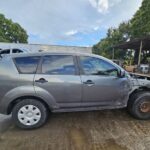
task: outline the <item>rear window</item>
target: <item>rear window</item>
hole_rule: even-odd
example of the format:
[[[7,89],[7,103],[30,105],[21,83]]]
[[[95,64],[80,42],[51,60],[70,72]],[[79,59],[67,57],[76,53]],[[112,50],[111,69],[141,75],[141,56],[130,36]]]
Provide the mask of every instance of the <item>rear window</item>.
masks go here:
[[[31,74],[36,73],[37,66],[39,62],[40,58],[40,56],[34,56],[30,57],[19,57],[14,59],[15,61],[15,63],[18,69],[19,73],[26,74]]]

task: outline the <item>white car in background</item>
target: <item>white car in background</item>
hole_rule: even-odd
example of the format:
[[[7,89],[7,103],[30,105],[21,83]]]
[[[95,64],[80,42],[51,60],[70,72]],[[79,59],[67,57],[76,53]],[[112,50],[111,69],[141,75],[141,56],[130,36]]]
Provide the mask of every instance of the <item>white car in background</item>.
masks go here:
[[[6,49],[0,50],[0,55],[9,55],[19,53],[28,53],[29,51],[24,49],[14,48],[10,49]]]

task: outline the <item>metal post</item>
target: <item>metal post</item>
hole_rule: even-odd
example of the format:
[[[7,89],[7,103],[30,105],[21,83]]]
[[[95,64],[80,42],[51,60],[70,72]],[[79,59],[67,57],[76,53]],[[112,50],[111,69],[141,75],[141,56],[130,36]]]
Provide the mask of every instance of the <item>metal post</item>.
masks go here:
[[[113,49],[112,56],[112,60],[114,60],[114,47]]]
[[[141,60],[141,54],[143,46],[143,42],[141,40],[139,53],[138,62],[138,68],[140,66]]]

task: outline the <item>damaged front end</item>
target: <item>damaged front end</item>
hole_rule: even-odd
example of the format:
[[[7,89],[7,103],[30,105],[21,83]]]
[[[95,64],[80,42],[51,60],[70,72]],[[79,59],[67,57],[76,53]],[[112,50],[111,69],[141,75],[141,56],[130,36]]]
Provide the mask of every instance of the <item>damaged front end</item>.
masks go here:
[[[132,90],[131,93],[137,89],[140,89],[138,90],[142,89],[143,91],[143,89],[148,90],[150,90],[150,76],[141,74],[134,73],[130,73],[130,81],[132,86]]]

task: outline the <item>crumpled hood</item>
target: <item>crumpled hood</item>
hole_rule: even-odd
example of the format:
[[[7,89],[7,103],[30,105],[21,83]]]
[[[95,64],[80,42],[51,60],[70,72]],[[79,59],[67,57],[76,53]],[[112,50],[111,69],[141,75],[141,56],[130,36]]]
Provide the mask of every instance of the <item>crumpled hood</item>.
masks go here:
[[[150,76],[136,73],[129,73],[131,77],[130,80],[132,85],[135,86],[147,87],[150,88]]]

